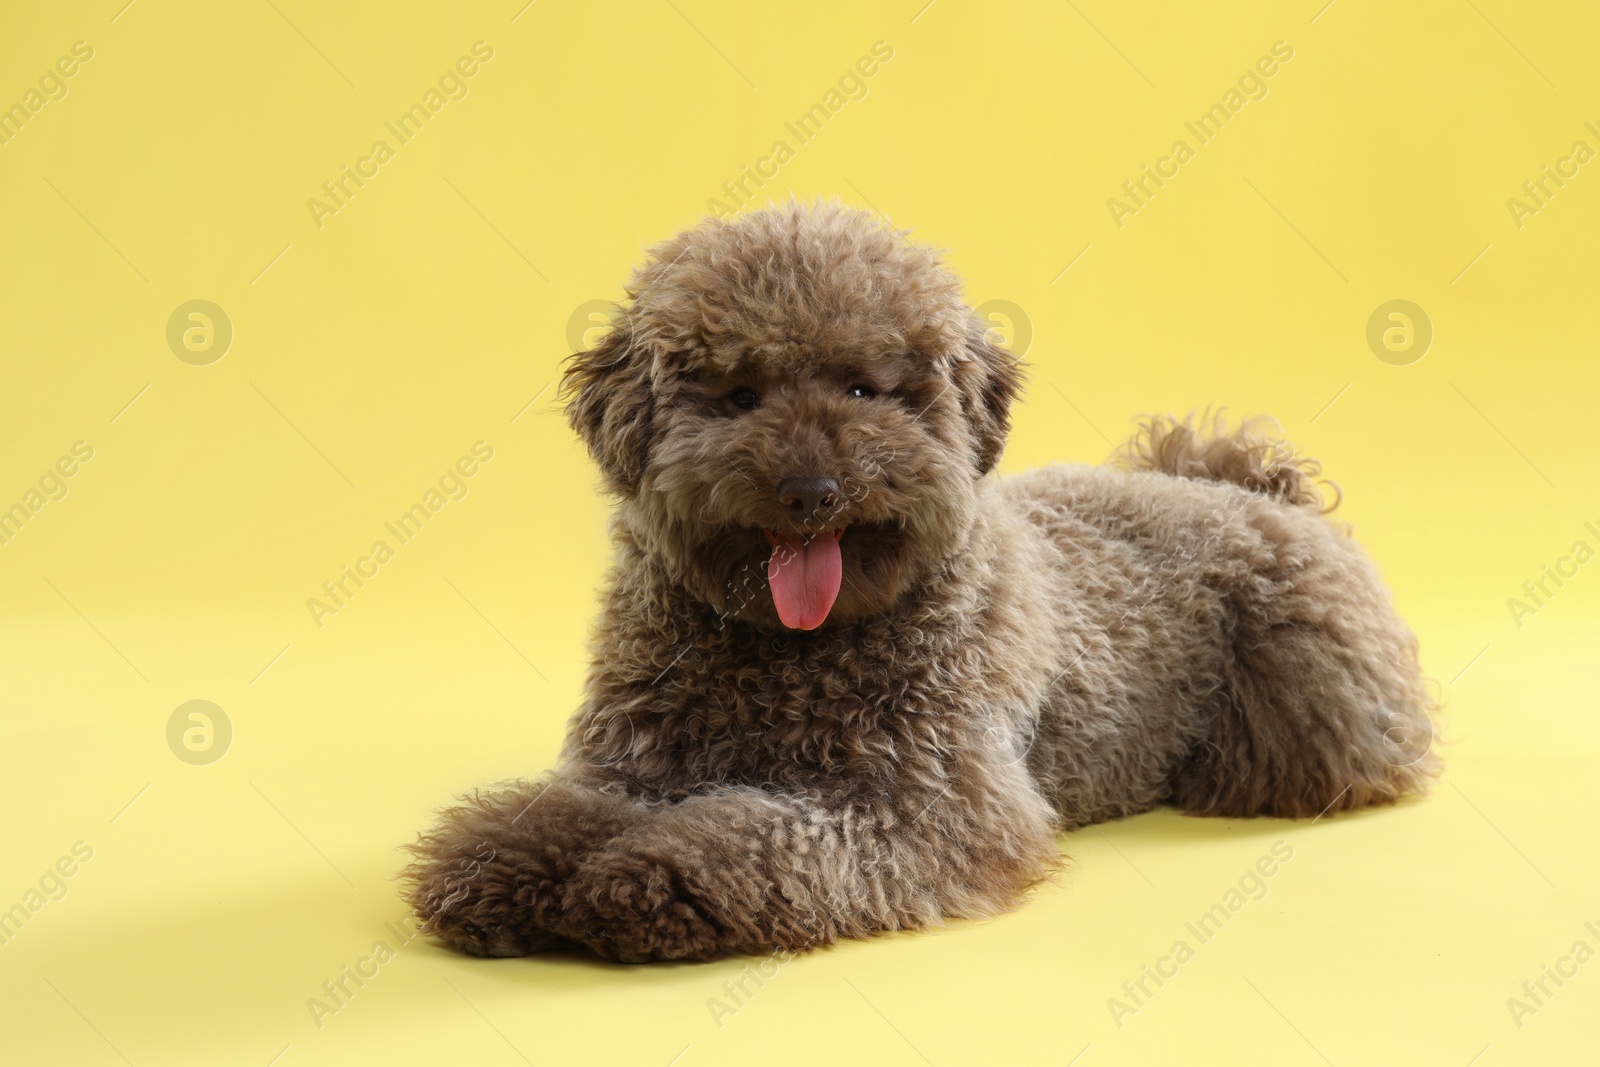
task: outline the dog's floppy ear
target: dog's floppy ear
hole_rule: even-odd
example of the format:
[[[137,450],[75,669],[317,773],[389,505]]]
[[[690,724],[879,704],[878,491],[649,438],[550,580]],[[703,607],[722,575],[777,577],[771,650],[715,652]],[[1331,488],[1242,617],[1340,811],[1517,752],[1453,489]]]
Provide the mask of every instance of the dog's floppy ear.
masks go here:
[[[635,347],[627,322],[619,318],[596,347],[570,356],[561,387],[569,398],[565,409],[570,425],[580,434],[612,490],[625,496],[635,493],[646,466],[655,408],[647,355]]]
[[[993,340],[984,321],[974,314],[969,319],[964,353],[958,357],[952,369],[954,385],[975,443],[977,471],[981,475],[989,473],[999,461],[1010,428],[1009,411],[1024,382],[1023,365]]]

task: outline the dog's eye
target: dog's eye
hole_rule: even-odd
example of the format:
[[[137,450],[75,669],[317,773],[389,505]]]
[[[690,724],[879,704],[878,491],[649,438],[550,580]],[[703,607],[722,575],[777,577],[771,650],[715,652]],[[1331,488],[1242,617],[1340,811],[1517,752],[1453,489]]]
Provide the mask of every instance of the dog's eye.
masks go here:
[[[757,407],[759,403],[759,398],[753,390],[747,387],[742,387],[733,391],[729,396],[729,400],[737,407],[744,410],[751,410]]]
[[[847,395],[853,398],[868,399],[872,398],[878,395],[876,391],[869,386],[859,383],[850,386],[847,390]]]

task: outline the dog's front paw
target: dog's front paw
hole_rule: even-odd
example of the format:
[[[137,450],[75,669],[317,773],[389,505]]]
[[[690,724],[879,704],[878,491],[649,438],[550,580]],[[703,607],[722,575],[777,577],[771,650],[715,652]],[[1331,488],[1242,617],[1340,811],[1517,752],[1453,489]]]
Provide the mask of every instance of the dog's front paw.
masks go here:
[[[451,947],[473,955],[501,957],[525,955],[569,944],[544,926],[559,885],[546,864],[509,858],[486,844],[469,853],[428,856],[406,871],[410,886],[407,898],[423,925],[422,929]]]
[[[564,889],[561,915],[553,928],[561,935],[612,961],[638,963],[660,960],[712,960],[739,950],[730,944],[714,903],[691,887],[694,873],[657,859],[617,852],[594,855]]]
[[[517,925],[514,919],[509,921],[472,912],[440,914],[426,929],[433,936],[449,947],[468,954],[486,957],[517,957],[564,947],[571,947],[571,943],[550,933]]]
[[[491,792],[472,793],[459,805],[442,812],[438,825],[408,848],[415,859],[403,873],[408,900],[427,933],[464,952],[482,956],[513,956],[572,945],[551,928],[560,908],[564,884],[578,870],[584,858],[638,817],[630,802],[550,778]]]

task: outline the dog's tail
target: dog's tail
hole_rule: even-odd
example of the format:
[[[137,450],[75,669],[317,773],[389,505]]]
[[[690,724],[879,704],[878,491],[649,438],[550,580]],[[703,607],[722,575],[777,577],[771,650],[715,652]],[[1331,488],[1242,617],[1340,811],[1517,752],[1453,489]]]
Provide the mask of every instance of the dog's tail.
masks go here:
[[[1340,503],[1339,489],[1333,483],[1319,480],[1321,465],[1315,460],[1296,456],[1291,446],[1275,434],[1282,432],[1274,421],[1263,416],[1243,419],[1237,428],[1229,429],[1223,411],[1179,418],[1172,416],[1151,416],[1140,420],[1138,433],[1116,453],[1116,460],[1129,469],[1156,471],[1179,477],[1233,483],[1296,506],[1330,512]],[[1328,485],[1332,494],[1331,502],[1325,498],[1318,486]]]

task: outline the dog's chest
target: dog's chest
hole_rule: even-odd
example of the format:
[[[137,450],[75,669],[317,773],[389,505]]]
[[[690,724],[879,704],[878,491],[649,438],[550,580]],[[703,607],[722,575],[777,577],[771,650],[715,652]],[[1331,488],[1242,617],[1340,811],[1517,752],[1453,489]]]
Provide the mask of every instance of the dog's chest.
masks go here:
[[[852,629],[837,636],[729,634],[729,639],[699,655],[685,655],[662,682],[655,729],[680,770],[707,781],[810,784],[860,770],[864,763],[897,763],[933,757],[948,747],[963,684],[976,682],[970,658],[946,655],[909,661],[901,649]]]

